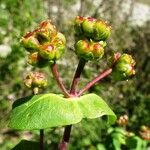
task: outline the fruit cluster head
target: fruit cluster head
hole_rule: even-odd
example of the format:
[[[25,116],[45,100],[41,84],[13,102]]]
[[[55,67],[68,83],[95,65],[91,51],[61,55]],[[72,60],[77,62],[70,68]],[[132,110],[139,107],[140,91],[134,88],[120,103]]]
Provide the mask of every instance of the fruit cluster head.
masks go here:
[[[88,41],[87,39],[83,40],[79,40],[75,45],[75,51],[78,56],[84,58],[86,60],[98,60],[102,58],[104,54],[104,48],[103,41],[97,42],[91,41],[93,40]]]
[[[141,127],[141,131],[139,133],[141,137],[145,140],[150,141],[150,127],[143,125]]]
[[[78,56],[83,58],[87,60],[99,60],[104,54],[104,48],[106,45],[106,44],[105,40],[109,37],[111,32],[111,28],[107,23],[100,20],[94,19],[96,18],[89,17],[85,17],[77,16],[75,19],[74,24],[75,32],[76,34],[80,40],[77,41],[75,45],[76,50],[75,51]]]
[[[125,113],[125,115],[121,116],[117,119],[117,124],[121,126],[127,125],[128,121],[128,117]]]
[[[27,75],[24,80],[24,84],[29,88],[33,88],[31,89],[36,88],[45,88],[47,85],[47,79],[46,79],[44,74],[40,72],[31,72],[28,74]]]
[[[127,79],[130,77],[132,77],[135,73],[135,68],[134,70],[135,62],[131,55],[127,54],[122,54],[122,55],[119,53],[117,53],[113,55],[109,60],[109,66],[110,64],[113,68],[113,70],[112,74],[114,78],[114,79],[118,80],[122,80]]]
[[[92,38],[94,40],[98,41],[102,40],[103,41],[107,39],[110,36],[111,32],[111,26],[109,26],[106,22],[90,17],[85,17],[77,16],[75,19],[74,23],[74,27],[77,35],[83,35],[88,38]]]
[[[42,67],[49,63],[46,62],[53,62],[61,57],[65,49],[66,40],[64,35],[56,30],[56,27],[53,25],[52,24],[50,20],[45,20],[47,21],[43,21],[38,27],[38,28],[33,31],[28,33],[23,37],[22,36],[21,42],[28,52],[30,52],[28,59],[28,63],[34,66]]]

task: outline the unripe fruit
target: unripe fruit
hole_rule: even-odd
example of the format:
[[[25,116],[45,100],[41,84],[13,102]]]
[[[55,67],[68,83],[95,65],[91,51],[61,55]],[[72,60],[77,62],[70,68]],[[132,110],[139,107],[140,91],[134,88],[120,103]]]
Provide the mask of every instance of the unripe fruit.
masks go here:
[[[40,43],[41,44],[43,44],[49,42],[51,40],[52,40],[53,37],[57,34],[56,27],[53,25],[52,24],[50,20],[46,20],[46,21],[41,22],[38,29],[37,29],[33,32],[36,32],[36,36]]]
[[[51,42],[54,44],[61,44],[65,45],[66,43],[66,39],[64,35],[61,33],[59,32],[55,35],[57,36],[54,36]]]
[[[27,51],[32,52],[37,51],[39,47],[40,43],[39,45],[39,41],[35,38],[35,33],[34,32],[30,32],[28,33],[23,37],[22,38],[20,41],[26,49]]]
[[[50,61],[53,61],[59,59],[62,55],[64,53],[65,47],[63,44],[59,44],[53,45],[54,44],[49,44],[47,45],[41,46],[39,50],[39,53],[41,57]]]
[[[96,19],[92,18],[93,17],[89,17],[85,19],[82,24],[82,28],[84,32],[85,36],[90,37],[94,36],[93,35],[94,30],[94,26]]]
[[[62,44],[57,44],[55,47],[56,50],[55,57],[56,60],[60,58],[64,52],[65,50],[65,46]]]
[[[135,67],[135,62],[131,55],[125,54],[121,55],[116,61],[117,62],[114,62],[113,70],[112,74],[114,78],[114,79],[118,80],[122,80],[127,79],[135,74],[134,65]]]
[[[95,43],[93,44],[93,48],[92,52],[94,56],[94,59],[101,59],[103,57],[104,53],[104,49],[100,43]]]
[[[48,65],[48,62],[40,56],[38,52],[34,52],[34,53],[29,54],[28,59],[28,63],[33,66],[39,67],[41,67],[39,68],[44,67]]]
[[[42,46],[41,46],[39,50],[39,53],[42,58],[49,60],[53,60],[55,57],[56,49],[55,51],[54,45],[50,44]]]
[[[30,72],[26,77],[24,80],[24,84],[29,88],[36,88],[34,87],[41,88],[45,88],[47,85],[47,81],[43,73],[39,72]]]
[[[92,41],[84,40],[79,40],[75,45],[76,50],[76,54],[80,57],[84,58],[86,60],[99,60],[101,57],[102,59],[102,57],[104,53],[104,49],[100,43],[98,42],[94,42],[91,40]]]
[[[86,19],[85,18],[81,16],[77,16],[75,19],[74,24],[74,28],[77,35],[79,35],[83,33],[81,26],[82,22]]]
[[[105,40],[110,36],[111,32],[111,26],[107,25],[105,22],[98,20],[97,20],[94,25],[94,34],[93,39],[98,41],[101,40]]]
[[[75,51],[78,56],[84,58],[86,60],[88,60],[92,59],[93,56],[91,55],[93,55],[90,48],[89,42],[86,40],[79,40],[75,45]]]

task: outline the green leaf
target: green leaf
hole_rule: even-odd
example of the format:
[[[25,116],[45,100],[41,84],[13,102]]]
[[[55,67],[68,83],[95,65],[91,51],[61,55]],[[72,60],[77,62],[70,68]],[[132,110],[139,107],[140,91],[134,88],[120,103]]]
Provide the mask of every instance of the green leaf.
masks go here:
[[[126,143],[129,149],[134,150],[146,150],[147,148],[146,141],[137,136],[131,136],[133,137],[129,137],[126,141]]]
[[[54,94],[43,94],[39,95],[36,95],[20,99],[16,101],[13,105],[13,109],[11,113],[9,125],[9,127],[16,129],[25,130],[43,129],[52,127],[63,126],[73,124],[75,124],[79,122],[84,118],[88,118],[90,119],[100,117],[106,115],[108,116],[108,122],[110,123],[114,123],[116,119],[116,117],[114,113],[102,99],[102,98],[94,94],[88,94],[83,96],[79,98],[64,98],[58,95]]]
[[[13,148],[10,150],[38,150],[39,148],[39,142],[31,141],[23,140],[20,142]],[[45,145],[46,148],[43,150],[47,150],[47,145],[46,147]]]

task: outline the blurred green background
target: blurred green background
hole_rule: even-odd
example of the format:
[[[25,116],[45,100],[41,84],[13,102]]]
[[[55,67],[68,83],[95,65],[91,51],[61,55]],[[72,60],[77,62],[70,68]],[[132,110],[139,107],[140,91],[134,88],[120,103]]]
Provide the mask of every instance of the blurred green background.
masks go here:
[[[12,103],[19,98],[29,95],[32,92],[25,88],[22,81],[25,74],[29,71],[39,69],[29,66],[26,62],[27,53],[22,47],[19,42],[20,38],[28,31],[33,30],[37,25],[37,24],[45,19],[50,18],[60,31],[65,34],[67,41],[67,46],[65,54],[58,62],[58,67],[62,78],[68,89],[70,86],[70,80],[73,76],[78,60],[74,52],[74,34],[73,23],[74,17],[78,15],[91,16],[105,20],[109,22],[113,29],[112,34],[108,41],[108,45],[105,50],[106,53],[103,60],[97,62],[88,62],[82,75],[81,82],[79,88],[83,87],[86,83],[105,69],[107,68],[106,60],[108,55],[116,51],[125,52],[130,54],[136,59],[136,73],[135,77],[127,81],[122,81],[116,82],[110,76],[94,86],[87,92],[93,92],[99,95],[106,100],[118,117],[119,116],[125,114],[129,115],[129,122],[127,126],[128,130],[133,132],[139,136],[140,125],[150,125],[150,51],[150,0],[68,0],[0,0],[0,149],[4,150],[8,150],[15,146],[21,139],[38,139],[38,131],[28,132],[19,132],[7,128],[7,124]],[[73,127],[70,142],[70,150],[103,150],[100,143],[106,143],[108,126],[101,119],[97,119],[93,120],[85,120]],[[57,148],[57,143],[61,140],[63,133],[63,128],[54,128],[46,131],[46,135],[47,143],[53,147],[52,150]],[[46,92],[54,92],[60,93],[51,73],[49,68],[45,68],[42,70],[46,73],[49,80],[49,86]],[[106,148],[110,150],[114,148]]]

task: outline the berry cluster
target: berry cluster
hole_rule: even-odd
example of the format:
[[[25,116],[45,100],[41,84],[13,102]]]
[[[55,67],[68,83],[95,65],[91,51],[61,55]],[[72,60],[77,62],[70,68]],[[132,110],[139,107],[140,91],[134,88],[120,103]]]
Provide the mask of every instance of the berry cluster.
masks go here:
[[[111,26],[110,26],[105,22],[96,19],[91,17],[85,17],[77,16],[75,20],[74,26],[78,41],[76,42],[75,46],[76,50],[76,54],[80,57],[84,58],[86,60],[98,60],[102,58],[104,54],[104,48],[106,45],[106,39],[110,36],[111,30]]]
[[[141,131],[139,133],[144,140],[150,141],[150,127],[144,125],[142,126],[141,127]]]
[[[117,124],[121,126],[127,125],[128,121],[128,117],[125,113],[125,115],[121,116],[117,119]]]
[[[122,54],[121,56],[121,53],[116,53],[108,60],[110,61],[108,61],[111,66],[113,66],[113,70],[112,74],[114,79],[118,80],[122,80],[127,79],[130,77],[131,77],[135,74],[135,70],[134,67],[136,63],[135,62],[131,55],[127,54]]]
[[[46,20],[41,23],[40,24],[37,29],[34,30],[34,31],[27,33],[23,38],[22,36],[21,42],[28,52],[30,52],[29,56],[28,57],[28,63],[34,66],[43,67],[47,65],[48,64],[47,62],[53,63],[56,60],[60,58],[63,53],[65,49],[66,40],[64,35],[56,30],[56,27],[53,25],[52,24],[50,20]]]
[[[29,88],[33,89],[34,94],[37,94],[38,92],[38,88],[45,88],[47,85],[47,79],[46,79],[44,74],[40,72],[32,72],[28,73],[24,80],[24,84]],[[34,91],[35,90],[37,91]]]

